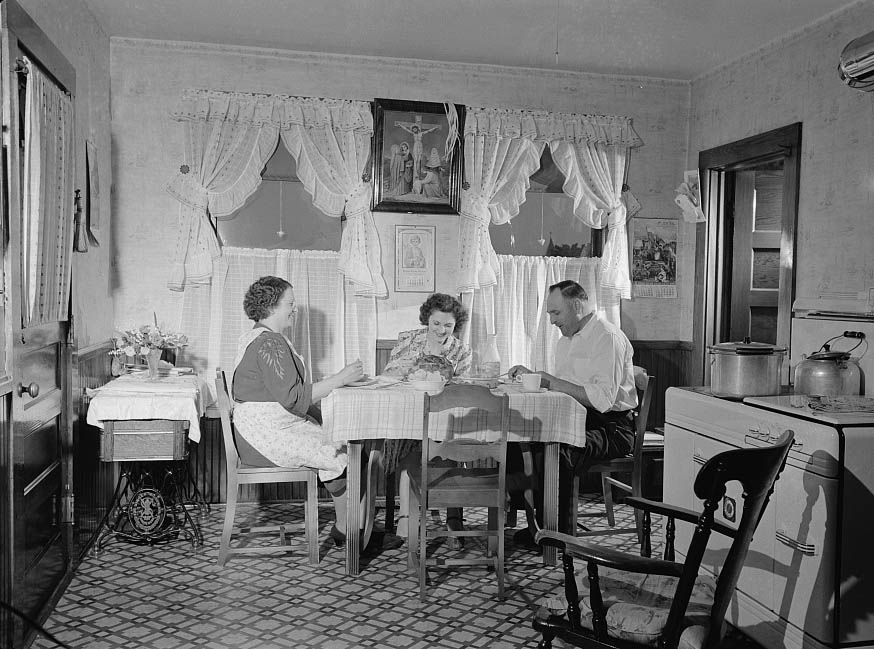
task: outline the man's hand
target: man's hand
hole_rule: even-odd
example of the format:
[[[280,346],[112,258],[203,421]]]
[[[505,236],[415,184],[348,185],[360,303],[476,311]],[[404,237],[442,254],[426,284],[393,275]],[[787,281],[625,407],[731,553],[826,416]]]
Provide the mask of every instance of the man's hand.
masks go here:
[[[508,377],[511,381],[515,381],[517,377],[521,374],[527,373],[531,373],[531,370],[526,367],[522,365],[514,365],[508,372]]]

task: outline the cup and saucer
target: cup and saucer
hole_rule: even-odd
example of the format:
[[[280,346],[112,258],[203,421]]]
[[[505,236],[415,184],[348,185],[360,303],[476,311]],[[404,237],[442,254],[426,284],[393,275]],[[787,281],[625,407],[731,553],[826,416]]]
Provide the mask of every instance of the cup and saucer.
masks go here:
[[[545,392],[546,388],[541,386],[541,375],[538,373],[524,373],[519,375],[521,392],[534,393]]]

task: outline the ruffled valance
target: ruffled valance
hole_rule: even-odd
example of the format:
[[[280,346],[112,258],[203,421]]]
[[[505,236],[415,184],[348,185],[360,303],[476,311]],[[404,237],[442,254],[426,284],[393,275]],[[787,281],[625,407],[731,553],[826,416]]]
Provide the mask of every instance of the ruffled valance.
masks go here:
[[[222,253],[208,218],[230,214],[239,209],[260,184],[262,171],[280,137],[295,159],[299,176],[317,208],[333,218],[348,217],[341,244],[339,269],[356,285],[358,294],[384,296],[388,292],[382,277],[379,242],[369,205],[371,183],[362,179],[370,152],[374,127],[369,102],[202,90],[186,90],[171,116],[184,124],[186,147],[185,161],[166,189],[180,202],[179,241],[169,287],[180,291],[187,282],[209,283],[213,262]]]
[[[500,137],[521,138],[549,142],[556,141],[594,143],[635,149],[643,144],[633,128],[631,118],[616,116],[486,108],[468,108],[465,123],[465,135],[492,135]]]

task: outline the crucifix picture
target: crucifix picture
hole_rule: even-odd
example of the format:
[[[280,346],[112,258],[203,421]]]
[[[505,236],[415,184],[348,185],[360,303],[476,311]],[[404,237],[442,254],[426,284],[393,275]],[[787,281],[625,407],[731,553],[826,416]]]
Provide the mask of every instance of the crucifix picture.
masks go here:
[[[444,104],[376,99],[374,103],[374,116],[375,120],[373,164],[374,194],[373,211],[420,213],[457,213],[460,184],[461,156],[461,121],[463,117],[463,106],[449,107]]]

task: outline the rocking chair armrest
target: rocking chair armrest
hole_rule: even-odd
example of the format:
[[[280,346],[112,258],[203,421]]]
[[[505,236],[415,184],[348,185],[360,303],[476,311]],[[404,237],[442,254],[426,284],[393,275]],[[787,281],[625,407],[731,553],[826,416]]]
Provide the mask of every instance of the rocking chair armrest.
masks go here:
[[[675,519],[685,521],[693,524],[697,523],[701,514],[698,512],[661,502],[638,497],[626,497],[625,503],[633,507]],[[712,530],[733,539],[736,534],[736,530],[718,520],[714,520],[712,524]]]
[[[570,535],[548,530],[539,530],[535,537],[536,542],[541,544],[556,547],[569,554],[605,566],[629,572],[662,575],[680,577],[683,571],[683,564],[659,559],[643,557],[609,549],[599,544],[594,544]]]

